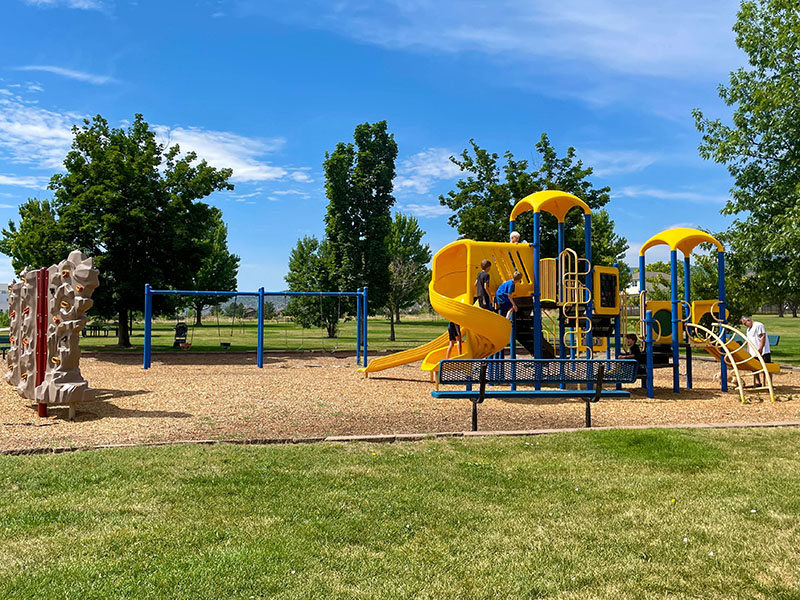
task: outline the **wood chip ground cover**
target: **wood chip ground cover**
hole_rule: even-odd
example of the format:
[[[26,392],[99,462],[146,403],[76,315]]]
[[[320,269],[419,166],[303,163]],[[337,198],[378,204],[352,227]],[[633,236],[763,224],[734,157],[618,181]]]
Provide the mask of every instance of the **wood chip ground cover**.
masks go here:
[[[256,354],[179,354],[154,355],[152,369],[142,370],[140,354],[99,353],[82,357],[82,372],[96,392],[95,399],[78,406],[76,421],[67,421],[67,408],[51,407],[49,418],[38,419],[33,404],[19,397],[9,385],[0,386],[0,450],[47,447],[66,447],[201,439],[308,438],[335,435],[419,433],[468,430],[471,426],[469,401],[440,400],[430,397],[432,385],[417,363],[374,374],[368,379],[357,373],[353,354],[290,353],[266,355],[263,370],[255,367]],[[719,390],[717,362],[698,359],[693,361],[695,389],[672,393],[672,371],[664,368],[656,372],[656,399],[647,399],[639,386],[629,386],[633,397],[623,400],[603,400],[592,408],[595,426],[608,426],[791,421],[800,419],[800,371],[787,369],[775,377],[778,402],[770,403],[764,394],[748,393],[749,403],[741,404],[735,392],[724,393]],[[480,429],[489,430],[553,429],[583,426],[583,403],[566,401],[488,400],[480,407]]]

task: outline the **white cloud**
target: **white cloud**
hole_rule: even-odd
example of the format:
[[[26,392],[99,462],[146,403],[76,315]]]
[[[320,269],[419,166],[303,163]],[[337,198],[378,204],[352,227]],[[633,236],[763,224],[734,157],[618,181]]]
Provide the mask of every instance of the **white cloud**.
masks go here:
[[[216,168],[233,168],[232,182],[253,182],[288,179],[305,183],[311,179],[304,170],[272,165],[262,159],[264,155],[280,149],[286,142],[280,138],[269,139],[251,138],[228,132],[208,130],[194,127],[169,127],[155,124],[153,128],[164,143],[169,145],[178,144],[184,153],[192,151]]]
[[[104,8],[103,3],[98,0],[24,0],[26,4],[37,6],[50,8],[64,6],[62,7],[85,10],[101,10]]]
[[[281,180],[302,183],[312,182],[308,167],[276,166],[265,160],[264,156],[283,147],[285,140],[278,138],[269,139],[248,137],[229,132],[209,130],[195,127],[170,127],[162,125],[151,125],[161,141],[166,144],[179,144],[183,153],[193,151],[215,168],[232,168],[234,172],[231,180],[236,183]],[[71,128],[83,120],[83,115],[69,112],[61,113],[30,105],[12,93],[0,94],[0,159],[6,158],[13,163],[31,165],[37,168],[52,170],[60,170],[73,139]],[[18,183],[8,183],[8,185],[23,185]]]
[[[657,158],[655,154],[631,150],[608,151],[588,150],[579,151],[579,157],[583,162],[585,166],[593,167],[594,174],[598,176],[604,176],[616,174],[624,174],[642,171],[656,162]]]
[[[16,70],[23,71],[29,71],[46,72],[75,80],[89,83],[99,85],[117,82],[113,77],[102,75],[96,75],[91,73],[50,65],[26,65],[28,66],[17,67]],[[40,87],[38,91],[42,91]]]
[[[452,179],[458,176],[461,171],[449,158],[455,153],[443,148],[429,148],[403,160],[397,170],[397,175],[394,181],[394,190],[399,193],[410,191],[417,194],[427,194],[437,180]]]
[[[565,2],[542,0],[441,0],[437,2],[422,0],[321,0],[299,3],[287,0],[274,0],[268,3],[257,0],[239,0],[239,15],[264,14],[299,25],[329,30],[360,41],[395,49],[425,50],[449,54],[475,52],[541,68],[552,58],[561,63],[568,61],[619,73],[683,79],[728,71],[738,60],[731,30],[739,4],[737,0],[711,0],[691,4],[683,0],[664,0],[660,2],[641,2],[637,0],[569,0]]]
[[[72,141],[71,127],[82,119],[81,115],[73,113],[60,113],[25,104],[16,100],[0,98],[0,155],[6,154],[11,162],[21,164],[32,164],[42,168],[53,169],[60,168]]]
[[[45,189],[50,179],[46,177],[25,176],[7,175],[0,174],[0,185],[11,186],[16,186],[33,189]]]
[[[402,212],[404,212],[420,218],[435,218],[446,215],[452,214],[452,211],[447,207],[436,204],[424,204],[410,203],[397,207]]]
[[[728,196],[723,196],[688,190],[668,190],[638,186],[627,186],[615,191],[612,197],[619,198],[653,198],[661,200],[680,201],[688,202],[698,204],[712,204],[719,205],[723,204],[728,200]]]

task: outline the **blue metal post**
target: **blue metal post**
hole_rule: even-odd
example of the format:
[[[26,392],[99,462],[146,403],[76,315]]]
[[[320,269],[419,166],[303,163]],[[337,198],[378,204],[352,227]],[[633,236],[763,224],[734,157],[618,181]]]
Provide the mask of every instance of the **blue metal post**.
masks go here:
[[[361,288],[357,289],[358,294],[356,297],[356,305],[357,311],[356,318],[356,327],[357,365],[361,364],[360,360],[361,356],[361,309],[362,311],[361,302]]]
[[[145,285],[144,310],[144,338],[143,361],[143,369],[149,369],[151,365],[151,329],[152,307],[152,289],[149,283]]]
[[[559,358],[563,360],[566,356],[566,346],[564,341],[566,330],[566,325],[563,311],[559,311]],[[558,249],[557,264],[560,268],[560,257],[565,248],[565,226],[564,222],[559,222],[557,228]],[[563,282],[563,274],[558,270],[557,277],[557,285],[559,289],[556,299],[563,300],[563,290],[560,289]]]
[[[585,277],[585,286],[587,289],[589,297],[585,310],[585,314],[588,324],[591,324],[593,312],[593,273],[591,245],[591,213],[584,214],[584,233],[585,257],[588,262],[588,273]],[[589,330],[586,335],[586,344],[587,346],[586,359],[592,359],[593,337],[591,329],[591,325],[589,325]],[[589,384],[586,389],[593,389],[593,384]]]
[[[542,334],[541,311],[541,288],[540,251],[541,242],[540,235],[540,212],[536,211],[533,215],[533,259],[534,263],[533,268],[533,311],[532,315],[534,343],[534,358],[538,359],[542,358],[542,351],[541,340]],[[535,386],[536,391],[542,388],[538,382]]]
[[[512,316],[511,341],[509,355],[509,359],[516,359],[516,330],[517,326],[516,319],[516,313],[513,313]],[[516,378],[516,364],[512,362],[511,369],[511,378],[514,382]],[[517,389],[516,383],[511,383],[510,389],[513,391]]]
[[[617,313],[614,319],[614,358],[620,355],[621,348],[621,330],[620,332],[621,324],[620,313]],[[616,387],[617,390],[621,390],[622,386],[621,382],[617,382]],[[623,307],[620,307],[620,311],[623,310],[627,310],[627,306]],[[618,269],[618,264],[614,262],[613,266]],[[619,285],[619,279],[618,282]]]
[[[648,398],[654,398],[653,387],[653,322],[652,311],[647,310],[645,315],[646,337],[645,341],[646,349],[646,394]]]
[[[678,324],[678,289],[677,256],[677,250],[670,250],[671,299],[672,347],[673,373],[673,391],[678,394],[680,390],[679,371],[679,337],[678,333],[679,329]]]
[[[691,312],[689,308],[691,305],[691,277],[690,279],[691,266],[690,255],[684,256],[684,299],[686,303],[686,309],[687,313],[686,317],[687,321],[691,319]],[[692,349],[689,340],[688,329],[685,328],[683,339],[686,344],[685,353],[686,375],[686,389],[692,389]],[[683,309],[680,314],[683,316]]]
[[[363,331],[362,335],[363,345],[363,364],[367,366],[368,340],[368,288],[364,287],[362,291],[363,295],[363,309],[362,313],[363,321]]]
[[[257,334],[258,338],[257,343],[257,364],[258,368],[263,368],[264,338],[264,305],[265,299],[263,286],[259,290],[258,321]]]
[[[593,312],[593,273],[591,243],[591,214],[585,214],[585,223],[584,227],[585,231],[585,257],[589,264],[589,273],[586,275],[585,284],[589,294],[589,299],[586,306],[585,313],[589,324],[591,323]],[[587,353],[587,358],[591,358],[591,349],[593,345],[593,336],[590,329],[586,337],[588,350]]]
[[[509,236],[515,229],[515,222],[514,220],[510,220],[509,223]]]
[[[640,254],[639,259],[639,291],[641,292],[646,290],[646,283],[645,260],[645,256]]]
[[[724,251],[718,251],[718,284],[719,306],[719,315],[721,323],[726,323],[726,295],[724,269],[725,271],[725,255]],[[720,368],[721,390],[728,391],[727,368],[724,359],[720,361]],[[726,333],[722,330],[722,341],[726,342]]]

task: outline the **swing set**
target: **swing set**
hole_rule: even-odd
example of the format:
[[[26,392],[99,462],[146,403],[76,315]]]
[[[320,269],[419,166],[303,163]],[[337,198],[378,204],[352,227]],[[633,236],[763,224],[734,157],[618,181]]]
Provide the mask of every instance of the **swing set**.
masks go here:
[[[258,297],[257,340],[257,367],[263,369],[264,337],[264,305],[266,297],[319,297],[320,311],[323,315],[323,297],[338,297],[338,316],[341,317],[341,299],[355,297],[356,301],[356,356],[357,364],[367,366],[367,326],[368,304],[367,288],[360,288],[355,292],[294,292],[288,291],[266,292],[263,287],[255,292],[231,291],[165,290],[155,290],[147,283],[145,289],[143,368],[148,370],[151,366],[152,342],[152,296],[157,295],[234,297],[234,302],[241,296]],[[180,347],[187,351],[191,346],[191,341],[186,341],[186,331],[182,331],[183,339]],[[218,336],[221,340],[218,304],[215,302]],[[230,333],[231,338],[235,327],[236,311],[234,308]],[[219,342],[226,349],[230,347],[230,342]],[[285,337],[288,348],[288,325],[285,329]],[[300,350],[305,342],[305,333],[302,334]],[[190,334],[193,341],[194,327]],[[176,325],[176,340],[178,334]]]

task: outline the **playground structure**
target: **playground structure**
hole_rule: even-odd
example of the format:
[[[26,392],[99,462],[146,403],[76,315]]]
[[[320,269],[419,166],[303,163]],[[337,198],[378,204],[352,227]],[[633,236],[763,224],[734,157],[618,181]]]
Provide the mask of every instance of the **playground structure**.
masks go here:
[[[269,297],[309,297],[322,298],[327,297],[350,298],[356,298],[356,348],[357,364],[367,364],[368,339],[367,323],[368,309],[368,288],[360,288],[354,292],[293,292],[289,291],[271,292],[265,291],[263,287],[254,292],[242,291],[155,290],[147,283],[144,292],[144,325],[143,368],[148,370],[151,366],[152,346],[152,300],[154,295],[179,296],[254,297],[258,298],[257,319],[257,368],[263,368],[264,341],[264,307],[265,299]],[[186,331],[183,332],[182,342],[178,342],[178,332],[176,326],[176,342],[187,350],[191,343],[186,342]]]
[[[87,321],[85,314],[93,305],[92,294],[99,284],[99,271],[93,267],[93,261],[78,251],[72,251],[65,260],[48,268],[22,271],[20,279],[9,284],[9,348],[6,359],[7,363],[6,381],[23,397],[37,402],[39,417],[47,417],[48,405],[69,405],[69,420],[74,419],[76,403],[90,399],[92,394],[87,382],[82,378],[79,366],[80,357],[79,340],[81,332]]]
[[[618,267],[592,264],[590,206],[572,194],[553,190],[534,193],[516,203],[511,212],[509,230],[514,232],[516,219],[525,212],[533,212],[532,244],[459,240],[442,248],[434,257],[429,293],[431,304],[442,317],[462,326],[463,354],[452,358],[467,360],[488,358],[504,359],[507,347],[509,359],[516,359],[518,343],[535,359],[608,359],[621,353],[621,340],[632,324],[628,316],[627,297],[620,291]],[[724,277],[724,246],[708,233],[688,227],[662,231],[643,244],[639,259],[639,334],[645,345],[646,359],[639,376],[648,398],[653,398],[653,369],[672,367],[674,392],[679,394],[681,349],[685,352],[686,388],[692,388],[691,349],[701,348],[719,361],[721,389],[727,391],[729,369],[744,400],[742,373],[764,374],[767,382],[763,388],[775,400],[769,373],[779,372],[779,365],[767,364],[742,334],[727,324]],[[358,371],[368,374],[421,360],[423,370],[431,372],[431,380],[438,385],[440,374],[436,374],[447,351],[448,337],[447,332],[420,347],[374,359]],[[489,289],[495,290],[516,271],[523,275],[513,294],[519,309],[510,320],[475,304],[475,282],[483,259],[491,260]],[[691,300],[690,255],[700,243],[716,246],[719,281],[717,298]],[[662,243],[671,247],[670,301],[648,300],[645,283],[645,251]],[[566,214],[575,208],[583,212],[584,246],[582,254],[566,245]],[[542,257],[541,213],[553,214],[557,222],[557,254],[553,257]],[[684,299],[678,300],[678,250],[684,255]],[[507,382],[513,390],[517,389],[513,378]],[[536,390],[540,390],[540,382],[530,381]],[[618,391],[622,383],[614,382]]]

